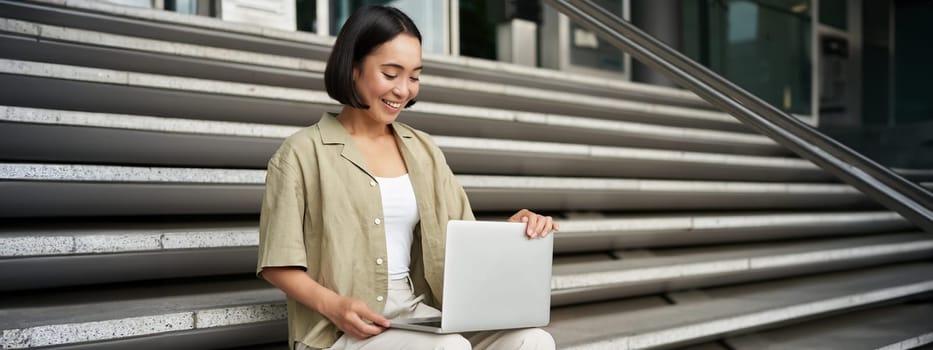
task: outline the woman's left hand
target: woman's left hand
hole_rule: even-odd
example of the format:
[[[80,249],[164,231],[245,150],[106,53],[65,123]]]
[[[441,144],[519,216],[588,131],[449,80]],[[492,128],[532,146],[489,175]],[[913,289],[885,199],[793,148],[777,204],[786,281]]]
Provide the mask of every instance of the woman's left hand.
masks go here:
[[[522,222],[527,224],[526,229],[526,235],[530,238],[545,237],[552,232],[559,231],[559,224],[553,221],[552,217],[539,215],[527,209],[522,209],[508,219],[509,222]]]

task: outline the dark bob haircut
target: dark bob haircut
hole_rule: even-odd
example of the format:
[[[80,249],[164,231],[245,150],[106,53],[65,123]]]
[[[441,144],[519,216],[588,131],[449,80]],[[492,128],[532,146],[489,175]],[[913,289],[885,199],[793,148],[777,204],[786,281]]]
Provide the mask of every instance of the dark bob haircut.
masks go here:
[[[404,33],[417,38],[420,44],[422,40],[420,31],[408,16],[396,8],[377,5],[363,6],[353,13],[343,26],[338,35],[326,66],[324,77],[326,90],[329,96],[342,104],[361,109],[366,109],[370,107],[363,103],[357,93],[353,78],[353,68],[362,63],[363,59],[379,46],[400,34]],[[406,108],[414,104],[416,100],[411,100],[406,104]]]

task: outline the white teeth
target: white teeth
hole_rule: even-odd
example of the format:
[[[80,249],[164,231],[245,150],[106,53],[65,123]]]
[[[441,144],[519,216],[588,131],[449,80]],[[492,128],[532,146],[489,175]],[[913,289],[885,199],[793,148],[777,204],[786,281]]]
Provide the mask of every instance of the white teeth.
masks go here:
[[[401,103],[397,103],[391,102],[384,100],[382,100],[383,102],[391,107],[395,108],[399,108],[401,107]]]

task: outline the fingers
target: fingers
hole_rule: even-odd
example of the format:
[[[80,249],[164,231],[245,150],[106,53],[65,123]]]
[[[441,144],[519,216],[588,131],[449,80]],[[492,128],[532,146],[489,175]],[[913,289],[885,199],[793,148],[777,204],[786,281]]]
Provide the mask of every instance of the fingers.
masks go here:
[[[533,213],[531,215],[525,216],[528,218],[526,228],[526,235],[530,238],[535,238],[540,230],[539,224],[543,221],[540,216]]]
[[[530,214],[534,214],[533,213],[526,209],[522,209],[517,212],[517,213],[510,217],[507,221],[512,222],[527,222],[528,218],[526,217]]]
[[[541,232],[541,238],[545,237],[549,234],[554,230],[555,224],[552,217],[550,216],[546,216],[546,221],[544,227]]]
[[[343,309],[332,319],[339,329],[351,336],[358,339],[365,339],[378,334],[382,333],[389,323],[384,317],[371,311],[365,303],[359,300],[355,300],[350,298],[343,298],[340,309]],[[375,322],[371,325],[368,321]]]
[[[519,222],[526,223],[526,230],[525,234],[530,238],[546,237],[549,234],[554,231],[559,231],[559,225],[554,221],[552,217],[539,215],[526,209],[522,209],[508,219],[509,222]]]
[[[377,335],[383,332],[385,328],[374,325],[361,321],[356,325],[357,329],[362,335],[360,338],[362,339]]]
[[[545,237],[553,231],[555,230],[555,224],[551,216],[542,216],[538,215],[537,225],[536,225],[534,230],[535,234],[532,238],[539,237]]]
[[[383,316],[379,314],[374,312],[367,308],[359,311],[358,314],[364,319],[371,321],[376,325],[384,328],[389,327],[390,321]]]
[[[356,326],[363,333],[368,337],[373,335],[380,334],[383,330],[383,328],[388,326],[388,320],[382,316],[370,310],[366,304],[362,302],[354,304],[354,315],[359,322]],[[373,322],[373,324],[366,322],[367,320]]]
[[[345,321],[349,322],[342,329],[355,338],[360,339],[365,339],[383,332],[384,328],[376,325],[370,324],[366,322],[356,314],[353,314]]]

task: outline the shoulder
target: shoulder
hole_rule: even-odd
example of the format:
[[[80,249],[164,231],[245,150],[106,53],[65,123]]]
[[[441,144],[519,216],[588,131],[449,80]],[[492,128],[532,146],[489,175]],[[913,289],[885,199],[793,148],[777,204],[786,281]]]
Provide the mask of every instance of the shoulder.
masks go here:
[[[314,159],[315,150],[321,142],[320,132],[317,124],[309,126],[302,128],[285,138],[284,140],[270,159],[270,165],[298,167],[303,163]]]

